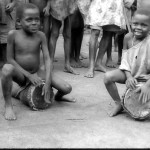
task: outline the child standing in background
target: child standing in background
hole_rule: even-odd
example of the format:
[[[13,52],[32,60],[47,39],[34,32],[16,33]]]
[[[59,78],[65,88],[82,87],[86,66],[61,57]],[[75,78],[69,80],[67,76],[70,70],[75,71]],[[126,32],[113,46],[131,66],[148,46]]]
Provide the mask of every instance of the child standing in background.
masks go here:
[[[8,32],[13,29],[15,29],[15,15],[14,8],[16,4],[16,0],[0,0],[0,69],[6,62],[6,52],[7,40]]]
[[[53,62],[54,60],[54,58],[56,46],[57,40],[59,36],[59,31],[61,27],[62,23],[63,20],[64,22],[63,34],[64,40],[64,48],[65,60],[65,64],[64,71],[69,73],[76,74],[74,75],[80,74],[77,72],[71,67],[70,62],[71,43],[71,19],[70,21],[71,13],[72,15],[77,8],[75,0],[48,0],[47,9],[46,9],[47,11],[50,10],[51,20],[52,25],[51,27],[51,31],[49,44],[50,56]]]

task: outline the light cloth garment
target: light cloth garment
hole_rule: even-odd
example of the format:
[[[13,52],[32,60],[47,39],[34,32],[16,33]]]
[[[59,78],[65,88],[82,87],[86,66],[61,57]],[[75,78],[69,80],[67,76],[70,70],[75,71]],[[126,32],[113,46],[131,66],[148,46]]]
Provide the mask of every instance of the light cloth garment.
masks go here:
[[[92,27],[99,28],[105,25],[116,25],[123,29],[127,29],[126,28],[127,21],[128,21],[129,24],[131,24],[131,7],[134,2],[134,0],[77,0],[77,4],[81,13],[83,14],[84,22],[87,25],[94,26]],[[128,20],[125,19],[124,13],[126,13],[127,18]],[[124,9],[126,10],[123,10]]]
[[[50,0],[51,4],[50,10],[50,14],[56,19],[62,21],[68,16],[71,14],[73,14],[77,8],[76,0]]]
[[[127,50],[124,50],[123,53],[121,64],[119,67],[119,69],[129,71],[133,77],[137,79],[141,79],[145,80],[149,79],[150,75],[150,36],[148,36],[142,41],[136,45]]]
[[[121,28],[122,29],[126,29],[126,25],[125,18],[123,12],[123,0],[93,0],[91,3],[89,10],[89,11],[86,22],[88,24],[91,26],[100,26],[100,27],[108,25],[115,25]]]
[[[86,20],[86,19],[89,13],[89,9],[92,1],[90,0],[77,0],[77,5],[83,17],[85,25],[86,23],[87,25]]]

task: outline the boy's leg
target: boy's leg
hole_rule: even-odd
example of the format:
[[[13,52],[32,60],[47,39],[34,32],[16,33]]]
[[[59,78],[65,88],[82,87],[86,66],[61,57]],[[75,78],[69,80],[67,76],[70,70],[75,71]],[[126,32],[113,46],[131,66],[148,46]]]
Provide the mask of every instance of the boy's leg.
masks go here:
[[[51,21],[50,16],[44,16],[43,21],[43,32],[45,33],[47,40],[47,44],[49,42],[50,38],[50,31]]]
[[[76,67],[77,65],[76,61],[75,60],[75,42],[76,38],[75,37],[75,32],[74,34],[75,30],[73,28],[71,31],[71,46],[70,59],[70,63],[72,67]]]
[[[118,35],[118,63],[116,64],[120,65],[121,64],[122,52],[123,46],[123,42],[125,34],[126,33],[122,33],[124,34]]]
[[[80,28],[76,29],[76,33],[75,37],[76,35],[75,46],[75,59],[77,63],[77,67],[76,65],[77,68],[83,67],[87,67],[87,65],[83,63],[80,59],[81,46],[82,44],[83,36],[84,28]]]
[[[97,71],[106,72],[106,68],[102,65],[102,62],[104,55],[108,48],[111,40],[112,40],[112,33],[108,31],[103,30],[103,35],[99,45],[99,50],[95,66],[95,70]]]
[[[53,63],[54,60],[55,51],[56,47],[56,43],[59,36],[59,32],[61,25],[61,21],[60,21],[56,19],[51,16],[52,25],[50,37],[49,46],[49,48],[50,56]]]
[[[81,28],[75,28],[77,29],[72,29],[72,38],[73,36],[72,40],[74,41],[71,41],[71,47],[74,48],[74,60],[72,64],[71,62],[72,67],[79,68],[83,67],[87,67],[88,66],[81,62],[81,60],[79,58],[80,54],[82,41],[83,37],[83,29]]]
[[[6,49],[7,45],[6,43],[4,44],[0,44],[0,68],[2,68],[4,64],[5,64],[7,60],[6,58],[7,56],[6,55],[7,47]]]
[[[70,16],[68,16],[64,21],[63,38],[64,36],[64,44],[65,58],[65,66],[64,71],[70,73],[77,75],[80,73],[77,72],[71,67],[70,62],[70,58],[71,44],[71,27]]]
[[[14,68],[14,66],[10,64],[5,64],[2,69],[2,76],[1,81],[3,94],[5,102],[5,119],[10,120],[15,120],[16,118],[16,116],[13,110],[12,102],[11,100],[12,86],[13,80],[18,83],[22,83],[22,85],[25,81],[25,79],[24,75]]]
[[[109,42],[108,45],[107,51],[107,55],[106,66],[111,68],[115,68],[116,67],[112,60],[112,43],[113,33],[111,33],[112,35],[111,34],[112,37]]]
[[[72,88],[70,84],[69,84],[65,81],[61,79],[55,74],[53,72],[52,77],[52,87],[53,87],[58,90],[58,91],[55,96],[55,100],[58,101],[64,101],[71,102],[75,102],[75,98],[71,97],[68,95],[66,94],[69,94],[72,90]]]
[[[126,77],[124,72],[118,69],[115,70],[111,71],[110,71],[106,73],[105,74],[104,79],[104,83],[108,92],[112,98],[115,102],[115,106],[113,111],[110,114],[110,116],[114,116],[118,114],[123,110],[122,108],[121,101],[118,91],[117,87],[115,83],[115,82],[124,84],[126,80]]]
[[[89,78],[93,78],[94,76],[95,61],[97,49],[97,43],[100,31],[101,30],[95,29],[91,29],[91,33],[89,47],[89,69],[87,73],[86,72],[85,77]]]

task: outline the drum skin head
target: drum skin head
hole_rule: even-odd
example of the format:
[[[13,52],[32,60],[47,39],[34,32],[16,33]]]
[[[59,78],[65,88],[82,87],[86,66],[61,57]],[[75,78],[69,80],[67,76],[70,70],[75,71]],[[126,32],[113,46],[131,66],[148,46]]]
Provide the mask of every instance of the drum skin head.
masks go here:
[[[39,86],[41,87],[33,87],[33,92],[32,93],[31,100],[33,107],[33,109],[45,109],[50,105],[44,101],[44,95],[42,95],[42,90],[43,86]]]
[[[20,100],[25,104],[29,106],[32,110],[36,110],[45,109],[49,107],[50,105],[50,104],[45,102],[44,99],[44,95],[42,95],[42,91],[43,85],[39,86],[35,86],[31,84],[32,85],[30,85],[25,89],[21,92],[20,96]]]
[[[150,101],[147,101],[149,102],[143,104],[141,100],[139,100],[139,97],[140,93],[135,92],[136,88],[135,90],[128,89],[123,100],[123,107],[130,115],[132,117],[135,119],[139,120],[143,120],[150,116]]]

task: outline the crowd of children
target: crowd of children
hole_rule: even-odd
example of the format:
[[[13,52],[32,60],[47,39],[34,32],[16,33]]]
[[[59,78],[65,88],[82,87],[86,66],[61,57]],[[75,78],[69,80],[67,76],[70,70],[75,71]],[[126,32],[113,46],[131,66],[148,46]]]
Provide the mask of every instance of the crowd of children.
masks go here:
[[[55,96],[55,100],[63,100],[71,102],[75,102],[75,99],[71,97],[65,97],[72,89],[71,85],[59,78],[53,72],[53,66],[57,41],[62,23],[63,23],[64,50],[65,60],[64,71],[76,75],[80,74],[73,68],[83,67],[87,67],[80,59],[81,46],[84,32],[84,27],[91,29],[91,32],[89,44],[89,67],[88,71],[84,76],[88,78],[93,78],[95,70],[105,73],[104,82],[109,93],[115,102],[116,106],[110,115],[115,116],[122,110],[121,99],[118,93],[115,82],[122,83],[126,83],[127,88],[134,88],[140,78],[146,83],[136,91],[141,93],[140,97],[142,97],[144,102],[150,99],[150,95],[148,91],[150,87],[149,72],[150,72],[149,59],[149,41],[150,19],[150,13],[142,8],[136,9],[140,1],[134,0],[0,0],[0,67],[2,71],[1,81],[3,94],[5,102],[5,118],[8,120],[15,120],[16,116],[13,110],[11,96],[18,98],[21,91],[30,83],[36,86],[41,86],[43,78],[45,80],[45,84],[43,87],[44,102],[51,103],[50,98],[51,93],[49,88],[53,87],[59,90]],[[118,37],[118,60],[119,68],[109,72],[102,64],[103,57],[106,51],[108,53],[107,57],[106,66],[110,67],[114,67],[111,54],[112,48],[112,36]],[[39,76],[40,62],[40,54],[42,51],[45,68],[44,77]],[[98,44],[98,40],[100,32],[103,32],[102,38]],[[149,3],[144,1],[143,7]],[[99,53],[96,52],[99,47]],[[123,50],[123,58],[121,59]]]

